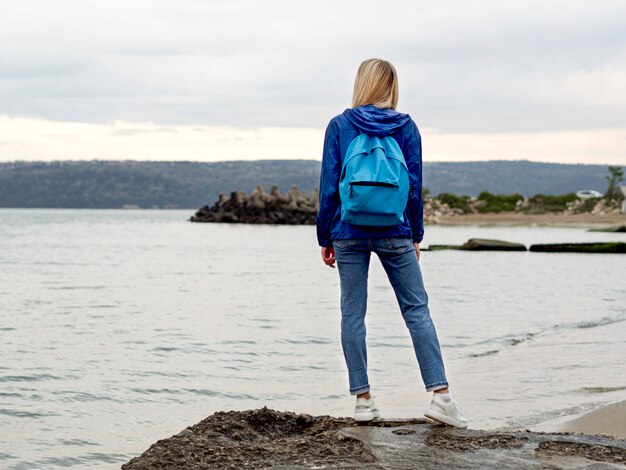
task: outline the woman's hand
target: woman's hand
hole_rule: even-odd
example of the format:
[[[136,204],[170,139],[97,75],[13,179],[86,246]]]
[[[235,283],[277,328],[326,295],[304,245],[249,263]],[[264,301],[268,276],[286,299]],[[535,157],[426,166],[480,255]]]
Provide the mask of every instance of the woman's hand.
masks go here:
[[[336,261],[334,249],[331,245],[330,247],[322,247],[321,250],[321,254],[323,262],[328,266],[332,268],[335,268],[335,263]]]
[[[418,242],[414,242],[413,245],[419,262],[420,258],[420,246]]]

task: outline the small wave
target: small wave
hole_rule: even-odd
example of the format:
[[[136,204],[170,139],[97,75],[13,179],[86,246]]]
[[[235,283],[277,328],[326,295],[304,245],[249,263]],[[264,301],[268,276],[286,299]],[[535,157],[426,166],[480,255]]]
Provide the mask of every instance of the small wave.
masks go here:
[[[60,440],[60,444],[66,446],[98,446],[99,444],[95,442],[83,440],[81,439],[62,439],[64,440]]]
[[[54,287],[50,287],[47,289],[52,290],[100,290],[108,288],[106,287],[108,286],[101,285],[99,286],[68,286]]]
[[[586,403],[573,406],[566,408],[554,410],[546,410],[514,420],[507,420],[506,424],[493,429],[495,431],[501,431],[508,432],[527,427],[534,426],[567,416],[577,415],[591,410],[597,407],[597,405],[592,403]]]
[[[618,315],[613,317],[604,317],[597,320],[555,324],[539,330],[539,331],[508,335],[492,338],[476,342],[464,342],[443,344],[447,348],[461,348],[488,345],[502,344],[510,346],[516,346],[534,339],[538,336],[550,335],[565,330],[587,329],[592,328],[610,325],[626,321],[626,313],[623,312]],[[452,339],[470,339],[466,337],[457,336]]]
[[[251,352],[239,351],[230,351],[229,353],[230,355],[249,356],[259,356],[260,354],[255,352],[249,351]],[[265,351],[265,355],[272,355],[272,352],[270,351],[266,352]]]
[[[117,304],[86,304],[84,305],[75,305],[65,306],[64,309],[67,310],[78,310],[95,309],[99,309],[118,308],[121,306]]]
[[[86,462],[102,462],[110,464],[113,464],[127,461],[129,458],[129,456],[125,454],[116,454],[94,453],[89,453],[81,457],[81,459]]]
[[[33,374],[35,375],[0,376],[0,383],[5,382],[31,382],[47,380],[57,380],[62,377],[55,376],[50,374]]]
[[[499,351],[499,349],[492,349],[494,350],[489,350],[484,352],[478,353],[469,354],[469,357],[474,357],[472,358],[481,357],[497,354]]]
[[[28,466],[24,468],[42,468],[67,467],[78,466],[84,463],[81,459],[77,458],[69,457],[50,457],[45,459],[27,463],[33,467]]]
[[[410,340],[405,340],[405,343],[390,343],[382,341],[377,341],[373,340],[368,343],[368,347],[375,348],[379,348],[402,349],[408,349],[413,347],[410,342]]]
[[[171,377],[188,377],[192,375],[188,373],[178,372],[148,371],[123,370],[122,372],[126,374],[135,376],[144,377],[158,376]]]
[[[255,397],[251,395],[246,394],[228,393],[220,392],[208,389],[183,389],[183,391],[199,395],[206,396],[226,398],[233,399],[254,399]]]
[[[506,339],[506,341],[509,345],[514,346],[525,342],[534,338],[538,333],[524,333],[526,334],[515,337]]]
[[[143,340],[133,339],[132,340],[128,340],[120,341],[120,344],[129,344],[136,345],[143,344],[147,344],[148,342]]]
[[[71,467],[73,466],[78,467],[85,466],[86,464],[98,462],[110,464],[118,464],[128,460],[130,457],[124,454],[88,453],[77,457],[51,457],[32,462],[36,468]]]
[[[224,340],[219,343],[219,344],[228,345],[250,344],[257,344],[257,341],[251,340]]]
[[[94,394],[86,392],[82,392],[74,391],[62,390],[64,391],[55,391],[51,394],[62,397],[58,401],[65,402],[80,402],[103,401],[112,401],[120,403],[123,403],[123,401],[114,399],[112,397],[100,394]]]
[[[619,387],[584,387],[580,390],[582,391],[591,394],[608,393],[616,391],[622,391],[626,390],[626,386],[621,386]]]
[[[237,359],[230,358],[226,359],[222,359],[224,363],[228,363],[232,362],[246,364],[251,364],[255,362],[255,361],[247,359]]]
[[[332,400],[343,399],[345,398],[344,395],[332,394],[330,395],[322,396],[321,399],[324,400]]]
[[[621,322],[626,320],[626,317],[623,316],[615,318],[608,317],[604,317],[596,321],[585,321],[577,323],[573,325],[576,328],[583,329],[592,328],[600,326],[604,326],[612,324]]]
[[[160,347],[155,347],[152,349],[153,351],[164,352],[169,352],[181,350],[181,348],[177,347],[172,347],[162,346],[158,346]]]
[[[306,365],[299,366],[297,365],[291,365],[287,366],[281,366],[277,367],[277,370],[280,370],[288,372],[302,371],[313,370],[318,370],[323,371],[327,369],[328,368],[324,366]]]
[[[160,394],[164,393],[169,394],[178,394],[181,392],[179,389],[159,388],[130,388],[131,391],[143,394]]]
[[[58,416],[54,413],[50,413],[32,412],[15,410],[7,409],[0,409],[0,415],[4,415],[13,417],[24,418],[38,418],[52,416]]]
[[[280,339],[276,341],[277,343],[298,344],[319,344],[321,345],[330,344],[334,343],[330,339],[320,338],[309,337],[311,338],[299,339]]]

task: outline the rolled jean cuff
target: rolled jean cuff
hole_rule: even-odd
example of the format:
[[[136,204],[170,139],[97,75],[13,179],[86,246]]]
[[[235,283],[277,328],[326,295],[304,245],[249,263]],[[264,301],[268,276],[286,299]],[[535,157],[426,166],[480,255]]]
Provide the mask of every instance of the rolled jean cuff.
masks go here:
[[[351,387],[350,390],[349,389],[351,395],[356,395],[365,393],[370,391],[370,386],[369,384],[367,385],[352,389]]]
[[[426,386],[426,390],[427,392],[439,390],[443,389],[448,388],[448,382],[437,382],[433,384],[431,384]]]

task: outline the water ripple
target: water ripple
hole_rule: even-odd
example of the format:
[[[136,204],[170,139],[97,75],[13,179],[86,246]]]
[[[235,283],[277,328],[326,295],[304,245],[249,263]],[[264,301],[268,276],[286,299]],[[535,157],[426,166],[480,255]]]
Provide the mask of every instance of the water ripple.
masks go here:
[[[586,393],[593,394],[604,393],[608,393],[618,391],[622,391],[626,390],[626,386],[621,386],[617,387],[584,387],[580,389],[582,391]]]
[[[32,375],[16,375],[0,376],[0,382],[35,382],[47,380],[59,380],[63,378],[61,377],[50,374],[34,374]]]
[[[24,411],[8,409],[0,409],[0,415],[4,415],[13,417],[24,418],[39,418],[51,416],[58,416],[58,413],[48,412],[38,412]]]
[[[475,353],[469,354],[469,357],[475,358],[477,357],[481,357],[493,355],[498,353],[500,351],[497,349],[492,349],[494,350],[490,350],[483,352],[479,353]]]
[[[247,394],[243,394],[228,392],[219,392],[214,390],[206,389],[199,389],[187,388],[183,391],[195,394],[205,396],[218,397],[236,399],[254,399],[255,397],[251,395]]]
[[[163,393],[172,394],[179,394],[182,392],[178,389],[160,388],[130,388],[131,391],[143,394],[159,394]]]

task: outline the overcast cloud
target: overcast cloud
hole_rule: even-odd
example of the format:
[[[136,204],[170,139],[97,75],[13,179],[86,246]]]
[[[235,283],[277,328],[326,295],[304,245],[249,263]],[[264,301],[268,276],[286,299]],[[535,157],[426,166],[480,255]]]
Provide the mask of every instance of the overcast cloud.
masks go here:
[[[437,156],[442,159],[468,159],[461,135],[473,139],[500,134],[515,135],[524,141],[544,141],[546,136],[571,136],[571,140],[542,152],[540,143],[526,158],[557,161],[626,162],[626,1],[389,1],[322,1],[108,0],[4,1],[0,5],[0,116],[0,160],[66,158],[87,151],[88,141],[73,145],[71,123],[103,126],[93,142],[112,152],[109,158],[151,158],[149,134],[159,133],[159,140],[195,125],[237,133],[265,142],[265,153],[283,155],[278,128],[289,128],[289,151],[293,153],[300,135],[307,135],[301,152],[292,158],[319,157],[320,149],[313,143],[311,129],[321,134],[328,120],[349,105],[353,76],[361,60],[376,56],[392,60],[400,73],[400,110],[410,113],[422,129],[458,145]],[[145,125],[151,132],[139,133],[124,153],[120,148],[115,121]],[[611,134],[612,151],[600,152],[607,145],[598,141],[598,152],[572,157],[573,142]],[[66,151],[46,152],[43,135],[59,127],[49,121],[65,122]],[[224,146],[207,153],[200,142],[184,156],[170,155],[162,158],[213,159],[227,158]],[[262,129],[271,129],[277,140],[259,136]],[[519,152],[504,147],[502,159]],[[263,154],[248,149],[245,157],[257,158]],[[77,136],[86,128],[76,127]]]

